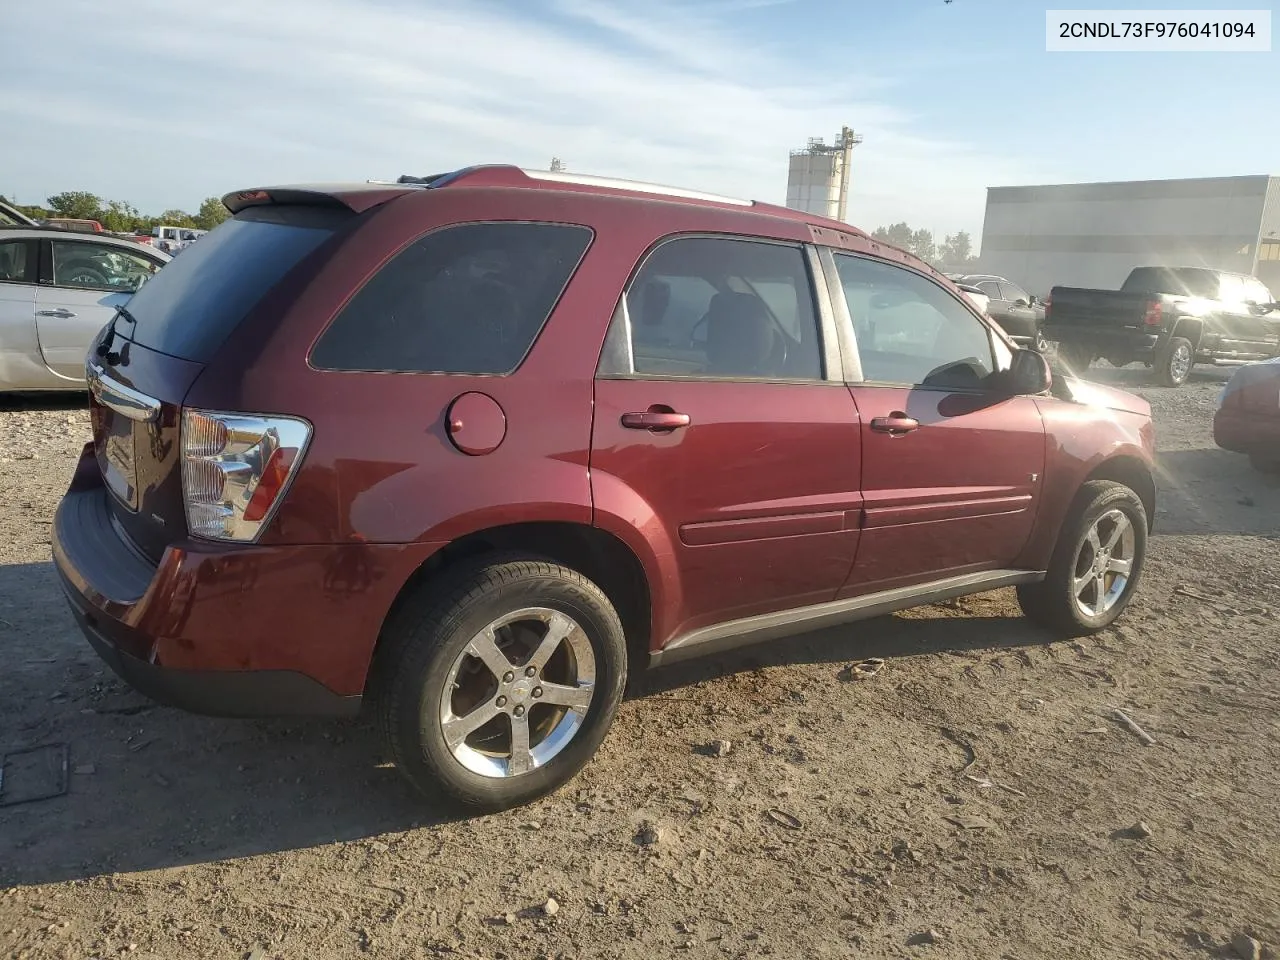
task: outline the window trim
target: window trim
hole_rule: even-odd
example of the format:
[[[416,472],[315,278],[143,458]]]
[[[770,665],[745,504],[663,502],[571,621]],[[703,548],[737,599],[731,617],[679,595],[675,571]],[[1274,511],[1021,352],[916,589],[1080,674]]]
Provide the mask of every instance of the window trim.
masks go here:
[[[972,284],[975,287],[992,302],[1012,302],[1004,300],[1002,287],[998,281],[985,279]],[[995,287],[995,296],[983,289],[983,284]]]
[[[22,244],[26,246],[26,260],[24,264],[24,273],[22,279],[14,280],[0,279],[0,283],[9,286],[34,286],[38,284],[39,270],[39,240],[28,237],[5,238],[0,234],[0,244]]]
[[[1001,281],[998,285],[1002,295],[1002,300],[1005,292],[1004,288],[1008,286],[1016,293],[1021,292],[1021,297],[1015,296],[1011,299],[1005,299],[1006,302],[1012,305],[1016,305],[1019,299],[1024,299],[1029,306],[1031,302],[1030,294],[1015,284],[1009,281]]]
[[[568,289],[578,275],[597,238],[597,231],[590,224],[555,220],[510,219],[485,219],[458,221],[438,225],[412,237],[386,255],[361,283],[333,310],[332,314],[311,340],[305,355],[306,369],[317,373],[392,376],[465,377],[502,379],[516,375],[528,360],[558,309]],[[320,343],[360,293],[409,248],[431,236],[453,228],[490,225],[520,225],[569,227],[586,231],[588,239],[577,261],[568,274],[560,290],[524,352],[514,367],[503,373],[369,369],[354,367],[335,368],[316,365],[313,361],[313,355]]]
[[[977,322],[986,331],[993,373],[999,370],[993,337],[999,339],[1011,353],[1020,349],[996,323],[983,316],[969,300],[927,274],[906,265],[870,254],[827,247],[820,248],[824,269],[829,271],[829,286],[833,287],[833,298],[839,305],[836,312],[840,319],[839,329],[842,336],[842,347],[846,352],[843,358],[846,371],[857,371],[857,379],[847,378],[846,383],[850,386],[886,387],[913,390],[927,390],[958,394],[987,396],[1001,392],[990,387],[945,387],[922,384],[867,379],[863,374],[861,357],[851,316],[835,259],[837,255],[898,269],[931,283],[946,294]]]
[[[629,380],[659,382],[695,382],[741,384],[772,383],[798,385],[818,385],[845,384],[843,359],[839,344],[839,327],[835,320],[829,285],[815,246],[806,242],[740,234],[709,231],[689,231],[661,236],[644,251],[629,274],[616,303],[596,366],[595,380]],[[819,359],[823,370],[818,378],[737,377],[636,373],[632,325],[626,298],[650,260],[667,243],[695,239],[756,243],[795,250],[800,253],[807,277],[815,324],[819,337]],[[626,371],[612,370],[611,365],[625,360]]]
[[[163,267],[167,261],[155,260],[138,251],[87,236],[79,237],[73,235],[69,238],[41,238],[39,242],[40,246],[38,283],[41,287],[60,290],[109,293],[135,292],[113,287],[64,284],[54,283],[54,260],[52,247],[54,243],[69,244],[80,246],[95,246],[146,261],[155,267],[153,274]]]

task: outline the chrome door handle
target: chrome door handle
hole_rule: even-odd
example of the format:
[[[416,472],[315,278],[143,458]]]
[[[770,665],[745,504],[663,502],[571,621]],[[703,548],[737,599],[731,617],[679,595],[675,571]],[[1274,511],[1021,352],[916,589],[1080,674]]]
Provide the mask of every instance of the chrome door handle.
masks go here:
[[[59,308],[55,310],[45,310],[37,311],[37,316],[42,316],[67,319],[74,318],[77,314],[64,308]]]
[[[916,419],[909,417],[903,413],[895,411],[886,417],[873,418],[870,422],[870,428],[874,431],[899,436],[906,434],[919,428],[920,424]]]

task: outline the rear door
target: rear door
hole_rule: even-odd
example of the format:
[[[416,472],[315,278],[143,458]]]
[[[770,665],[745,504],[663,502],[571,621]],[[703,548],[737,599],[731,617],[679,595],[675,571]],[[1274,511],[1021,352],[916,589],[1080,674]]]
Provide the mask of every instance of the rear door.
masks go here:
[[[816,305],[808,252],[800,245],[723,237],[668,238],[647,256],[617,309],[596,383],[591,468],[594,504],[645,530],[645,536],[675,571],[665,588],[678,598],[669,621],[654,624],[656,642],[708,625],[831,599],[849,571],[857,541],[860,465],[857,411],[839,373],[834,334],[822,332],[830,317]]]
[[[54,374],[75,381],[83,380],[86,353],[91,342],[114,315],[116,308],[160,269],[161,262],[115,245],[68,237],[42,241],[41,283],[36,294],[36,325],[41,353],[45,363]]]
[[[1012,353],[961,300],[923,274],[872,258],[835,252],[828,263],[836,271],[852,323],[858,374],[849,385],[861,417],[864,520],[855,566],[840,595],[844,597],[1011,565],[1030,536],[1045,462],[1045,432],[1033,398],[1007,396],[992,389],[995,370],[1008,367]]]
[[[29,239],[0,239],[0,390],[37,385],[30,382],[34,372],[40,369],[34,319],[37,252],[37,241]]]

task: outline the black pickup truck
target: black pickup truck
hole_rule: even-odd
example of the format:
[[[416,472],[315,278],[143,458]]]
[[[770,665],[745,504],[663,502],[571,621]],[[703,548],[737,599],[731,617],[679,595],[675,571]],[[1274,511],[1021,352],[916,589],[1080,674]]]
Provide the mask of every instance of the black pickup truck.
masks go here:
[[[1185,383],[1195,362],[1209,363],[1262,360],[1280,356],[1280,306],[1265,285],[1252,276],[1192,267],[1134,267],[1119,291],[1055,286],[1046,304],[1044,336],[1058,343],[1058,359],[1073,372],[1082,373],[1095,358],[1105,358],[1116,367],[1139,360],[1154,368],[1161,382],[1172,387]]]

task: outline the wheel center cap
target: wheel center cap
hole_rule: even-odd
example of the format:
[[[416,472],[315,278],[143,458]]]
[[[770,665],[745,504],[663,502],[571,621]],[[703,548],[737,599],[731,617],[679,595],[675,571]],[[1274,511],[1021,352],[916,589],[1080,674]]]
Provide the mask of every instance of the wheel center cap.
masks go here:
[[[516,703],[522,703],[529,699],[533,688],[536,682],[534,678],[521,678],[509,685],[507,693],[511,700]]]

